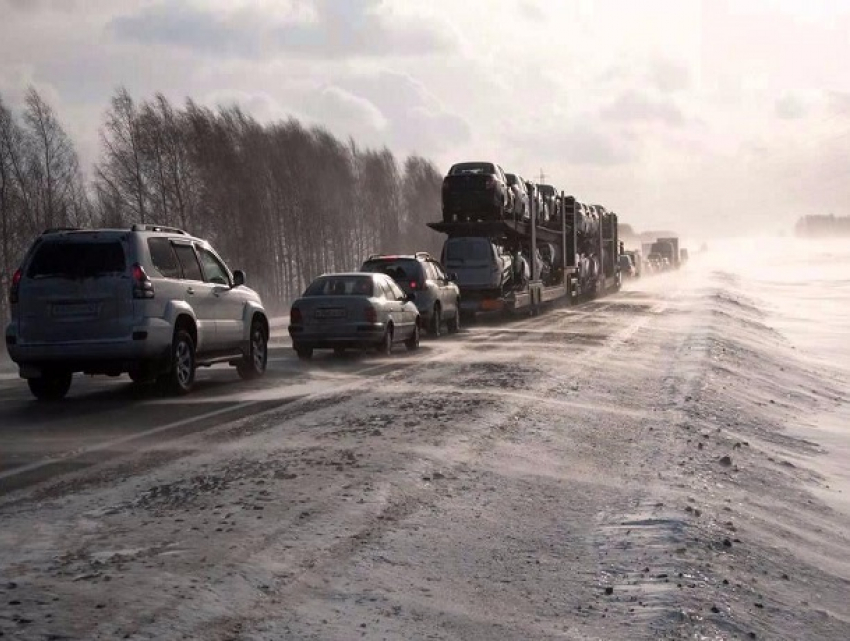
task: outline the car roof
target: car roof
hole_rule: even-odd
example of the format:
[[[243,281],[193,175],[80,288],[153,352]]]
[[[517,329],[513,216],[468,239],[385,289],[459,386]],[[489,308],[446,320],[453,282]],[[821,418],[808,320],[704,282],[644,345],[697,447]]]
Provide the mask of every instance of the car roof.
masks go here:
[[[383,277],[387,275],[377,272],[348,271],[350,272],[332,272],[324,273],[316,277],[316,279],[320,278],[341,277],[377,277],[375,276]]]
[[[62,227],[46,229],[40,234],[39,238],[48,238],[82,236],[94,234],[111,235],[143,234],[173,237],[181,236],[188,240],[193,240],[201,242],[207,242],[203,239],[192,235],[181,229],[165,226],[135,224],[128,228],[116,228],[112,227],[96,228],[82,228]]]

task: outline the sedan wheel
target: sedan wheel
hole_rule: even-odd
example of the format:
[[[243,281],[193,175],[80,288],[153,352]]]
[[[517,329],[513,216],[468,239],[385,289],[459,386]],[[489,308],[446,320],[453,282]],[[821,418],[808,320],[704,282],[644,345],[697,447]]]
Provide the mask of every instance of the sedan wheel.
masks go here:
[[[391,355],[392,351],[393,343],[393,327],[388,327],[384,336],[381,342],[378,347],[378,351],[382,354],[387,356]]]
[[[447,328],[449,333],[456,333],[460,331],[461,325],[461,320],[460,301],[457,302],[456,311],[454,317],[447,322]]]
[[[308,347],[298,346],[295,348],[298,358],[301,360],[310,360],[313,355],[313,347]]]
[[[411,337],[405,341],[406,348],[410,351],[414,351],[418,349],[420,344],[420,331],[418,323],[415,323],[413,333]]]

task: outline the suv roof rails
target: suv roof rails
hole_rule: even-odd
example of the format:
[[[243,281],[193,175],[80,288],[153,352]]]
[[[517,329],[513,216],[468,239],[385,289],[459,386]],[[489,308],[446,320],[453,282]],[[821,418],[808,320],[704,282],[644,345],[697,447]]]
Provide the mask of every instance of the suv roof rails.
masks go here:
[[[132,226],[131,230],[135,232],[142,231],[149,231],[173,233],[178,233],[184,235],[190,235],[186,231],[179,228],[160,225],[144,224],[139,224],[137,223]]]
[[[405,258],[411,256],[408,254],[371,254],[367,260],[374,260],[384,258],[390,259]],[[429,252],[423,251],[415,252],[414,251],[413,258],[433,259]]]
[[[59,227],[54,227],[45,229],[41,234],[42,235],[67,231],[77,231],[83,228],[76,227],[64,226]]]

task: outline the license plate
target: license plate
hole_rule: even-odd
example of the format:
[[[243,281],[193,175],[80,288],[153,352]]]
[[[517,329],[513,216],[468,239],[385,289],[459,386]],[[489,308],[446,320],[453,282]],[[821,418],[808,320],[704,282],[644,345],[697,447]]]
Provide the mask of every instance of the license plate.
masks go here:
[[[72,304],[54,304],[52,307],[52,314],[56,317],[83,317],[96,316],[98,312],[98,303],[74,303]]]
[[[346,314],[346,310],[343,308],[323,308],[319,309],[316,309],[313,316],[317,319],[334,319],[345,318]]]

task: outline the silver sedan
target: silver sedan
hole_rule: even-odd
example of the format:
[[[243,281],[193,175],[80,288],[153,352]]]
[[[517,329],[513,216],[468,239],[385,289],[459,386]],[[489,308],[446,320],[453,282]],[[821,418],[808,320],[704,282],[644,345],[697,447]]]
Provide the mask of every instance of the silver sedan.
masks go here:
[[[289,332],[294,348],[300,359],[311,359],[314,349],[331,348],[338,354],[351,347],[358,348],[376,347],[383,354],[390,354],[395,343],[403,341],[408,350],[418,349],[420,337],[419,314],[411,294],[405,294],[387,274],[353,272],[325,274],[315,279],[291,306]]]

